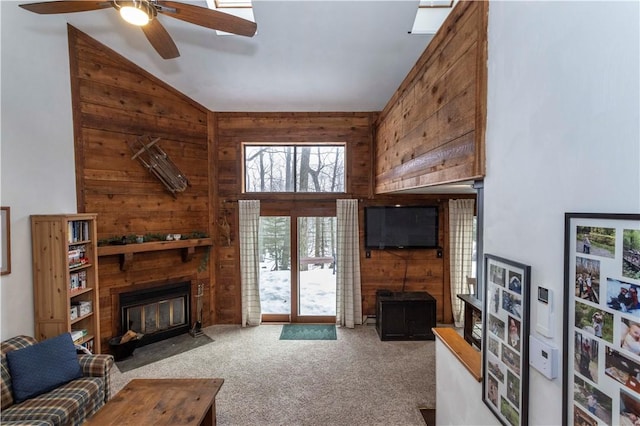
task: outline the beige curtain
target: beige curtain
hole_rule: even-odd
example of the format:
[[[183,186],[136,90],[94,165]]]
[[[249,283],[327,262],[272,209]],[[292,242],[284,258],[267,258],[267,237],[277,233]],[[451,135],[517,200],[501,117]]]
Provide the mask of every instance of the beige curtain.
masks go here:
[[[449,200],[449,223],[450,245],[450,266],[451,300],[455,326],[460,328],[463,324],[463,311],[464,307],[462,301],[457,298],[457,294],[467,293],[466,281],[466,277],[471,275],[473,243],[473,228],[474,208],[475,200],[469,199]]]
[[[337,200],[337,226],[336,275],[337,301],[336,324],[353,329],[356,324],[362,324],[361,282],[360,271],[359,238],[358,213],[358,200],[344,199],[346,200]]]
[[[239,200],[239,232],[240,254],[241,282],[241,291],[242,327],[259,325],[261,321],[261,313],[259,283],[259,248],[258,239],[260,216],[260,200]]]

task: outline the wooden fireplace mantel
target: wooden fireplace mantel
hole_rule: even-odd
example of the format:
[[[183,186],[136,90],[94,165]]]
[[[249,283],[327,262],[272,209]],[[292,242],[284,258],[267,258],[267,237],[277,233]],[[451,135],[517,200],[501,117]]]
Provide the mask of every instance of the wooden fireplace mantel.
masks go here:
[[[133,263],[134,258],[134,254],[166,250],[181,249],[182,262],[189,262],[193,257],[196,247],[207,246],[212,246],[213,242],[212,238],[201,238],[197,239],[192,239],[173,241],[162,241],[152,242],[134,243],[122,245],[116,245],[102,246],[98,247],[98,257],[120,255],[120,269],[124,271],[128,270]]]

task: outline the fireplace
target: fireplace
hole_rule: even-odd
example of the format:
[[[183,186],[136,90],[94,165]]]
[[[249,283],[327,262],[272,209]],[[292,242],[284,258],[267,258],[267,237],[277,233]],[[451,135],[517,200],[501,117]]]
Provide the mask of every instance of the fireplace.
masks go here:
[[[153,287],[119,294],[120,318],[120,330],[122,335],[129,330],[144,334],[138,345],[141,346],[186,333],[190,328],[190,300],[191,286],[189,282],[180,282],[172,284]]]

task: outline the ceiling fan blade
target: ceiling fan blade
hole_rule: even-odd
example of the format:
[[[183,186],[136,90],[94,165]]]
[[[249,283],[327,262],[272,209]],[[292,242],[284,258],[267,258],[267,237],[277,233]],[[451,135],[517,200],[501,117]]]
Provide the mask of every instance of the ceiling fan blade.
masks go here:
[[[171,37],[167,31],[157,18],[152,20],[146,25],[140,27],[151,44],[163,59],[172,59],[180,56],[178,49]]]
[[[158,0],[156,4],[159,12],[172,17],[178,19],[215,30],[251,37],[256,34],[257,26],[254,22],[228,14],[202,7],[178,2]]]
[[[109,1],[93,1],[71,0],[66,1],[57,1],[34,3],[24,4],[18,5],[22,8],[35,13],[42,14],[50,14],[67,13],[89,11],[102,9],[112,7],[112,3]]]

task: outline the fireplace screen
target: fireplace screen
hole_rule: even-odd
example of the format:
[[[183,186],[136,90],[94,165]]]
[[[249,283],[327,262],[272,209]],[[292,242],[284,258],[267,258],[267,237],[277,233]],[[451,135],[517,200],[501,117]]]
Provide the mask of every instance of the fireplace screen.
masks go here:
[[[144,337],[140,345],[147,344],[184,333],[189,330],[190,312],[190,282],[185,282],[130,292],[120,294],[121,322],[123,333],[127,330],[131,330],[137,333],[142,333]]]
[[[127,323],[130,329],[146,334],[155,333],[155,332],[168,329],[172,327],[187,324],[185,308],[185,297],[179,297],[138,306],[128,308],[126,312]]]

